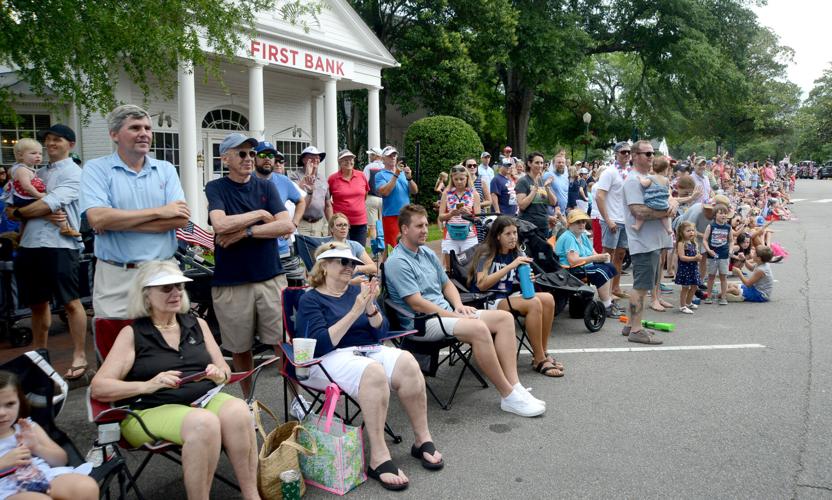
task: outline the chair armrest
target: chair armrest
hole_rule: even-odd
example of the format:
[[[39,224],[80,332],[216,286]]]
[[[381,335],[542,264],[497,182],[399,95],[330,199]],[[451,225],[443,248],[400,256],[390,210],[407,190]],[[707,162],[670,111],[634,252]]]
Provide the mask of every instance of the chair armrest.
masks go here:
[[[384,303],[385,307],[388,307],[394,311],[397,315],[414,319],[414,326],[418,333],[414,336],[424,336],[425,332],[425,324],[427,320],[435,317],[439,317],[438,313],[422,314],[424,313],[411,313],[392,301],[390,298],[385,298]]]
[[[470,293],[470,290],[461,283],[458,279],[454,278],[450,278],[450,280],[460,293]]]
[[[390,340],[398,339],[407,336],[414,335],[418,335],[418,330],[412,330],[387,332],[390,334],[379,341],[383,342]]]
[[[315,365],[321,362],[321,358],[314,358],[308,362],[300,363],[296,362],[294,358],[294,354],[293,347],[291,344],[284,342],[280,343],[280,348],[288,362],[295,367],[307,367]]]
[[[226,384],[232,384],[238,382],[247,378],[258,372],[265,367],[275,362],[281,358],[277,356],[275,356],[270,359],[262,363],[256,367],[251,370],[243,372],[232,372],[229,378],[226,382]]]

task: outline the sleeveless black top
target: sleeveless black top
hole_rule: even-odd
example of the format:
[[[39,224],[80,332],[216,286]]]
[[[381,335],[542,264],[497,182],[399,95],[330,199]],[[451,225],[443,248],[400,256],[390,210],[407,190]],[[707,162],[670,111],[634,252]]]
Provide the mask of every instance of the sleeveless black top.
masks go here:
[[[171,348],[149,317],[135,319],[133,324],[135,357],[134,364],[124,379],[127,381],[148,381],[162,371],[177,370],[182,372],[182,377],[203,371],[212,360],[206,348],[201,328],[193,315],[177,314],[176,318],[179,324],[181,333],[178,350]],[[214,382],[206,379],[200,381],[187,383],[178,388],[163,389],[151,394],[144,394],[118,401],[117,406],[127,405],[132,409],[145,409],[167,404],[179,404],[188,405],[203,395],[215,386]]]

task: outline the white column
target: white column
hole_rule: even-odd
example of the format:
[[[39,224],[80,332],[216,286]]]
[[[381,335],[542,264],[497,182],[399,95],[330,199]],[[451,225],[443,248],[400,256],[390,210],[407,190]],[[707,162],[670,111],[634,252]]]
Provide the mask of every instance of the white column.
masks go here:
[[[368,148],[381,147],[380,140],[381,134],[380,125],[379,102],[379,87],[369,87],[368,92]]]
[[[263,65],[259,63],[254,63],[249,68],[249,106],[250,132],[253,137],[261,141],[265,139],[264,95],[263,72]]]
[[[337,159],[338,148],[337,111],[337,80],[333,78],[326,80],[325,87],[325,94],[324,98],[325,104],[324,117],[326,149],[327,156],[325,160],[325,173],[327,178],[338,170]]]
[[[324,97],[322,93],[316,91],[312,94],[311,101],[312,119],[311,142],[317,147],[322,148],[325,143],[324,118]]]
[[[207,221],[207,214],[203,213],[200,197],[202,182],[198,175],[197,166],[197,123],[195,105],[195,86],[193,68],[190,63],[180,63],[178,74],[178,99],[180,179],[185,196],[191,212],[191,220],[200,226],[204,226]]]

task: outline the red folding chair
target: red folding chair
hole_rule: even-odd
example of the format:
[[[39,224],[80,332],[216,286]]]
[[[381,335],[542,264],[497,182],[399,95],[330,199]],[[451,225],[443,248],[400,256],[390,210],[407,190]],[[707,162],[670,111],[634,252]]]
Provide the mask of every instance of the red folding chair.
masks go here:
[[[152,458],[157,455],[165,458],[181,466],[181,446],[159,438],[149,431],[140,416],[127,407],[115,407],[110,403],[99,401],[92,397],[90,388],[87,388],[88,419],[99,427],[99,435],[114,435],[118,425],[128,416],[133,416],[147,435],[153,440],[138,447],[131,446],[118,431],[118,438],[105,442],[95,442],[99,446],[110,444],[117,444],[113,452],[121,457],[120,448],[130,452],[144,452],[145,456],[134,473],[126,470],[126,487],[122,488],[122,498],[133,488],[138,498],[143,498],[137,485],[138,479]],[[102,363],[110,351],[117,337],[123,328],[132,324],[132,320],[120,319],[95,318],[93,322],[93,333],[96,352],[99,363]],[[278,360],[277,356],[249,371],[232,373],[227,384],[235,383],[254,374],[255,378],[252,385],[252,395],[257,376],[262,368]],[[214,477],[220,481],[238,490],[239,486],[216,471]],[[113,426],[102,433],[101,426],[110,425]]]

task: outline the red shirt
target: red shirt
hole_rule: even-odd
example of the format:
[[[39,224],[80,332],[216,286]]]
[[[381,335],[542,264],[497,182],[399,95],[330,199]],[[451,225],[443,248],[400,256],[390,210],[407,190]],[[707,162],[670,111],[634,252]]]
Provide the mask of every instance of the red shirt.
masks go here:
[[[340,170],[331,175],[328,179],[329,190],[331,194],[333,213],[343,213],[348,219],[351,225],[367,225],[366,203],[365,200],[370,189],[367,181],[364,175],[359,171],[354,169],[351,177],[349,181],[343,177]]]

